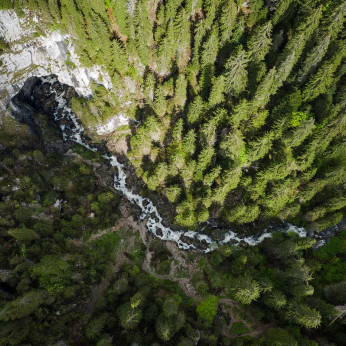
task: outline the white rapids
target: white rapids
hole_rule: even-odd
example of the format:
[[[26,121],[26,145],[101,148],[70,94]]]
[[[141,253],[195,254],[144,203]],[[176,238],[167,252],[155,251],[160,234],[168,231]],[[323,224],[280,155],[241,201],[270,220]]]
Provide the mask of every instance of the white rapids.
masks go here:
[[[223,240],[217,242],[207,235],[199,232],[182,230],[174,231],[168,227],[165,227],[162,222],[163,220],[154,204],[147,198],[145,198],[131,191],[126,184],[126,174],[124,170],[124,165],[120,163],[115,155],[103,155],[104,159],[108,160],[111,166],[116,167],[118,172],[114,176],[114,188],[124,194],[130,202],[139,206],[142,212],[140,219],[147,220],[146,224],[149,231],[154,235],[162,240],[166,240],[176,242],[179,248],[187,250],[194,249],[207,253],[225,244],[231,244],[237,246],[242,242],[252,246],[257,245],[267,238],[270,238],[274,232],[270,232],[266,230],[258,237],[238,237],[234,231],[230,230],[223,235]],[[69,122],[71,126],[60,125],[64,141],[68,139],[77,143],[92,151],[96,152],[98,149],[89,145],[83,138],[84,128],[79,122],[75,114],[67,105],[67,101],[63,98],[64,92],[59,96],[53,88],[50,89],[55,95],[58,106],[54,113],[55,120],[58,122],[64,119]],[[299,237],[306,237],[307,233],[305,229],[289,224],[283,232],[293,232],[299,235]],[[184,242],[181,237],[189,237],[192,241],[196,240],[203,244],[205,249],[198,249],[195,245]],[[59,80],[54,77],[41,77],[42,83],[48,83],[51,85]]]

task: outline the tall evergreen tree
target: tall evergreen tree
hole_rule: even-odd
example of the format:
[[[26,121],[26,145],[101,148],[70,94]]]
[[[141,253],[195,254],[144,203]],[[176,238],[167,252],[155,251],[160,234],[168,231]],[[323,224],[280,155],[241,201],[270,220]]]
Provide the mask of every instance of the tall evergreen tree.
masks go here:
[[[271,44],[271,37],[272,25],[270,21],[265,24],[257,28],[252,36],[249,40],[248,45],[248,54],[250,59],[256,62],[262,61],[269,51]]]
[[[235,51],[226,63],[225,68],[226,69],[225,76],[226,81],[225,84],[225,88],[226,92],[234,94],[236,97],[240,93],[245,90],[247,83],[248,77],[248,73],[246,69],[248,62],[248,55],[242,47],[239,47],[236,52]]]
[[[326,54],[331,41],[336,38],[338,34],[343,28],[343,24],[345,20],[346,12],[346,1],[343,1],[340,5],[335,8],[332,14],[328,15],[322,22],[323,25],[319,31],[319,33],[316,44],[308,54],[306,58],[302,64],[302,68],[299,72],[298,78],[298,82],[301,84],[305,82],[310,74],[317,66]]]

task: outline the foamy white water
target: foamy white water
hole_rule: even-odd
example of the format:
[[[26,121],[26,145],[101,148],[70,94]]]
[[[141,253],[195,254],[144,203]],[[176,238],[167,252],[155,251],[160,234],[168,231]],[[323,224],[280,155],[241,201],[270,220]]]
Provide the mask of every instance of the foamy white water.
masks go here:
[[[231,244],[237,246],[242,242],[252,246],[260,244],[263,240],[272,236],[273,233],[265,229],[259,237],[248,237],[240,238],[234,231],[230,230],[224,234],[223,240],[217,242],[207,235],[202,233],[204,231],[197,232],[189,230],[187,231],[182,230],[174,231],[168,227],[165,227],[162,222],[163,220],[154,204],[150,200],[132,192],[126,185],[126,174],[124,169],[124,165],[120,163],[115,155],[103,155],[104,160],[109,161],[110,165],[117,168],[117,174],[114,175],[114,188],[123,193],[130,202],[139,206],[142,212],[140,218],[147,220],[146,224],[149,231],[154,235],[162,240],[166,240],[176,242],[179,248],[187,250],[192,249],[197,249],[207,253],[225,244]],[[98,149],[90,145],[85,141],[84,134],[84,128],[79,122],[75,114],[67,105],[67,101],[63,98],[64,92],[59,96],[53,88],[51,90],[55,95],[58,106],[54,114],[56,122],[63,120],[70,122],[71,126],[59,125],[62,132],[63,139],[73,141],[83,146],[89,150],[96,152]],[[293,232],[299,235],[299,237],[306,237],[307,233],[305,229],[289,224],[284,232]],[[182,239],[183,236],[205,244],[206,248],[202,250],[191,244],[186,243]],[[42,82],[52,84],[58,81],[53,77],[41,77]]]

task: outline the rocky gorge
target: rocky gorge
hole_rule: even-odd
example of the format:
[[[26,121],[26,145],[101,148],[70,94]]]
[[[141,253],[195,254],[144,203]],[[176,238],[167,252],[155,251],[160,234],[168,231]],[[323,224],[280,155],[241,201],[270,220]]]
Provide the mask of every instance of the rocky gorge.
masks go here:
[[[11,112],[19,121],[27,123],[33,133],[39,133],[35,118],[36,112],[41,112],[50,118],[52,126],[58,126],[66,147],[62,150],[68,151],[69,145],[75,142],[94,152],[98,153],[105,162],[101,163],[103,173],[107,171],[106,185],[120,192],[134,205],[140,209],[138,216],[140,220],[145,220],[148,231],[155,236],[162,240],[176,242],[179,248],[186,250],[195,250],[199,252],[209,252],[225,244],[248,246],[254,246],[260,243],[265,239],[272,236],[273,232],[279,231],[284,232],[293,232],[302,237],[314,237],[317,241],[314,248],[319,248],[340,229],[345,229],[345,223],[341,222],[339,226],[329,228],[317,234],[312,231],[307,231],[303,228],[284,223],[281,225],[260,231],[254,236],[240,236],[233,230],[221,230],[216,222],[210,221],[199,225],[198,231],[173,229],[168,227],[151,200],[134,192],[135,186],[127,187],[127,177],[130,171],[125,164],[120,163],[115,155],[109,152],[104,143],[95,144],[89,136],[83,126],[69,106],[72,97],[76,95],[75,89],[59,81],[55,74],[43,77],[29,77],[20,91],[11,101],[12,107]],[[114,173],[114,182],[112,178]]]

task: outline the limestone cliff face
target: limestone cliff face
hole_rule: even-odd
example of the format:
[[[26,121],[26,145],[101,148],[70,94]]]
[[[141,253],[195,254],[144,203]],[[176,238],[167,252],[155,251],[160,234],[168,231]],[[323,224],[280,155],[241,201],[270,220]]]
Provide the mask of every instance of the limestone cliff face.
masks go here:
[[[103,85],[110,90],[113,88],[111,80],[108,74],[103,67],[95,65],[91,68],[83,67],[76,53],[71,38],[67,35],[63,35],[58,31],[51,31],[44,28],[40,22],[39,17],[34,13],[24,10],[25,16],[19,17],[14,10],[0,10],[0,38],[7,46],[0,54],[0,115],[4,113],[11,99],[22,87],[27,79],[32,76],[41,76],[53,74],[57,75],[61,82],[74,87],[78,94],[84,97],[88,97],[92,96],[91,84],[93,81]],[[119,116],[115,115],[106,126],[100,124],[100,135],[113,131],[115,127],[127,123],[127,119],[123,115]]]

